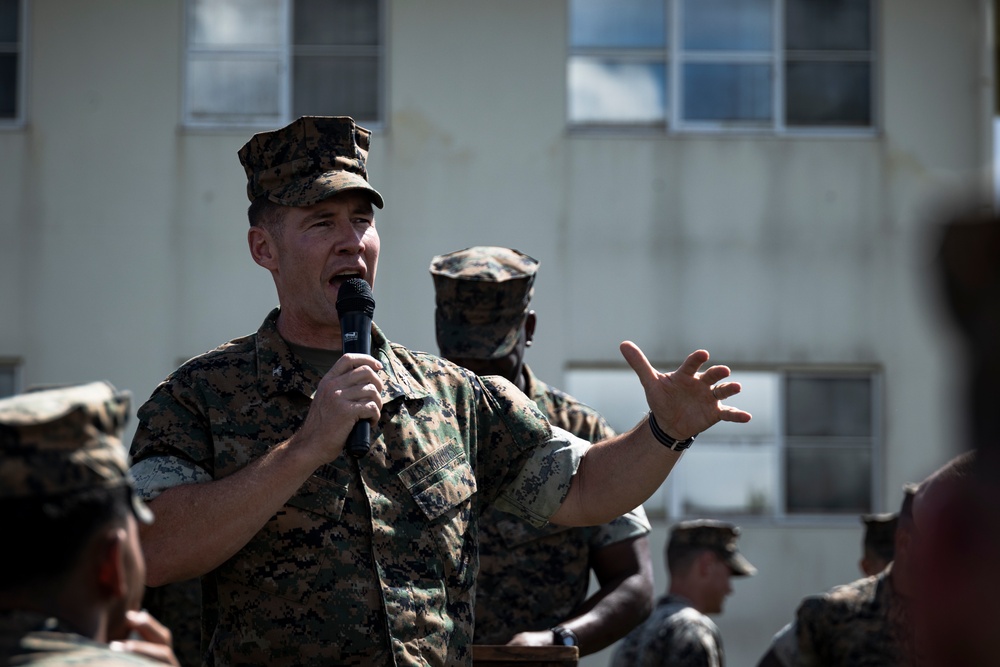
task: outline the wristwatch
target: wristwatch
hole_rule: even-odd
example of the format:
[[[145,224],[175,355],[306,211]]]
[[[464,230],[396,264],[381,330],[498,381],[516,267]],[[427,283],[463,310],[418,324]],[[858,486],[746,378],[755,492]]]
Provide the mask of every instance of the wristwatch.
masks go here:
[[[571,630],[562,626],[556,626],[551,629],[554,637],[554,645],[571,646],[578,646],[579,644],[576,634]]]

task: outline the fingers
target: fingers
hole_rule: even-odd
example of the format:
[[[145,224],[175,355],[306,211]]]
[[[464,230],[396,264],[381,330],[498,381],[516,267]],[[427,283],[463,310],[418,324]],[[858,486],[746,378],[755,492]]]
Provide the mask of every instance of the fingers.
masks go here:
[[[750,413],[730,406],[726,406],[720,406],[719,419],[723,421],[739,423],[746,423],[750,421],[752,417]]]
[[[739,393],[742,389],[740,384],[736,382],[727,382],[718,385],[711,390],[717,400],[723,401]]]
[[[629,365],[637,375],[643,387],[646,387],[655,380],[657,376],[657,372],[650,363],[639,347],[630,341],[625,341],[620,344],[620,350],[623,356]]]
[[[731,370],[725,366],[712,366],[700,375],[701,380],[709,385],[713,385],[729,376],[731,374]]]
[[[691,353],[678,368],[677,372],[692,376],[696,374],[701,366],[709,360],[709,353],[705,350],[701,349]]]
[[[132,631],[136,632],[143,640],[169,645],[172,641],[171,631],[164,625],[146,611],[129,611],[125,614],[128,625]]]

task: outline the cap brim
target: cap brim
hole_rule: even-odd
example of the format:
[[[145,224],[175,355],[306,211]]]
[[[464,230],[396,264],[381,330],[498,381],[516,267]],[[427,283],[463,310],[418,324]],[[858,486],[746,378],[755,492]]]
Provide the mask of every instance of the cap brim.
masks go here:
[[[132,492],[132,510],[138,521],[145,524],[152,524],[154,521],[154,516],[151,510],[139,496],[134,492]]]
[[[757,573],[757,569],[739,552],[734,552],[727,555],[726,562],[730,568],[734,576],[750,576]]]
[[[370,197],[373,204],[379,208],[384,208],[384,202],[381,194],[372,187],[365,178],[352,172],[344,171],[331,171],[319,175],[301,179],[283,187],[270,191],[267,196],[271,201],[286,206],[307,206],[317,203],[338,193],[353,190],[364,190]]]

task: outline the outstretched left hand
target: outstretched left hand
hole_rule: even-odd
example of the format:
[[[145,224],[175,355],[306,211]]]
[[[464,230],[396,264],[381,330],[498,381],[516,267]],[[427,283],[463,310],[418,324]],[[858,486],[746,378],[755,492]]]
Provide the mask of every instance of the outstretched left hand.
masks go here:
[[[710,367],[703,372],[698,371],[709,359],[709,353],[704,350],[694,351],[674,372],[660,373],[650,363],[640,348],[630,341],[625,341],[620,346],[620,351],[641,382],[648,404],[660,428],[673,438],[683,440],[702,432],[720,421],[744,423],[751,420],[750,413],[721,403],[740,392],[742,387],[737,382],[720,382],[730,376],[730,368],[719,365]]]

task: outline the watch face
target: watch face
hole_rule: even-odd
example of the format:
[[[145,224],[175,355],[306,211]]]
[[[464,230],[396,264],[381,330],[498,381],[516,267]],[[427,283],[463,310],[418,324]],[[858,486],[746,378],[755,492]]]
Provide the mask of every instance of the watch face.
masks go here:
[[[564,628],[559,627],[552,630],[558,645],[569,646],[577,646],[575,635],[570,631]]]

